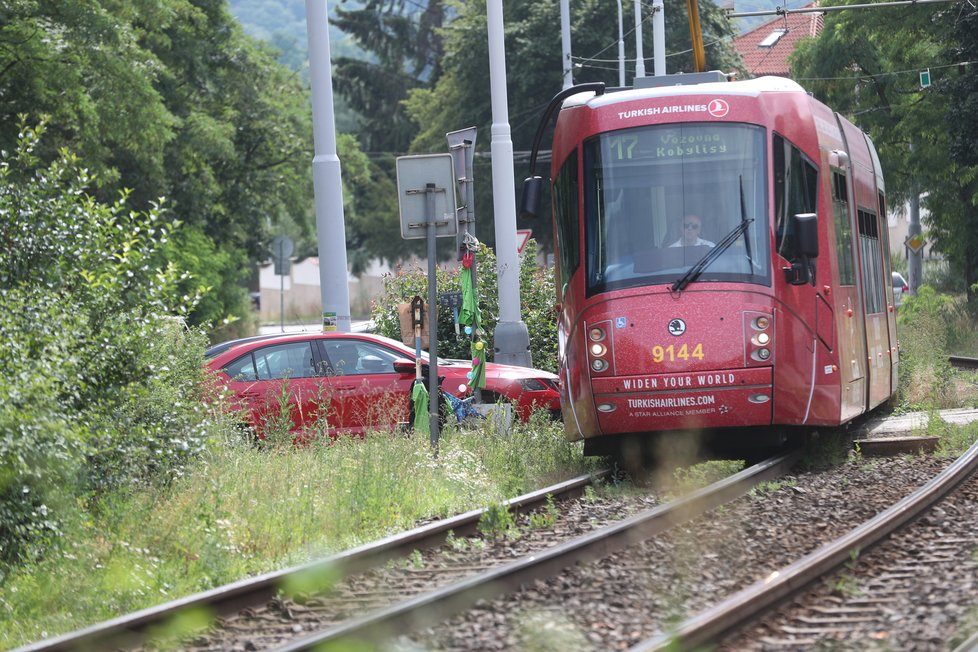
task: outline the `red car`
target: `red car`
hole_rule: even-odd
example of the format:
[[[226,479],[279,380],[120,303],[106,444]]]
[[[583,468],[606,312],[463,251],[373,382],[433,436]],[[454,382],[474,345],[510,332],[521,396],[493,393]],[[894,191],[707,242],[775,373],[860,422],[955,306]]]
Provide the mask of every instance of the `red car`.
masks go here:
[[[267,415],[274,414],[286,382],[295,430],[311,427],[317,418],[325,414],[330,434],[363,434],[369,430],[390,430],[409,419],[411,387],[415,379],[415,356],[413,350],[394,340],[373,334],[329,332],[256,336],[215,345],[205,352],[206,364],[228,388],[240,409],[246,410],[250,424],[260,435]],[[486,367],[486,386],[482,392],[483,403],[510,400],[517,416],[525,421],[534,408],[547,409],[556,417],[561,413],[557,376],[544,371],[489,362]],[[469,394],[466,374],[471,370],[471,361],[438,359],[438,375],[443,378],[442,390],[460,398]]]

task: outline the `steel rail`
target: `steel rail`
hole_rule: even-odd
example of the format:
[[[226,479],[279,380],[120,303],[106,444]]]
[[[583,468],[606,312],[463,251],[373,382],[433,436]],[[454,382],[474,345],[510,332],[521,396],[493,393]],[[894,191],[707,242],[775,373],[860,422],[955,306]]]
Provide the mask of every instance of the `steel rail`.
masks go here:
[[[408,630],[433,625],[470,608],[480,600],[487,600],[515,590],[534,580],[552,577],[575,563],[593,561],[640,542],[716,507],[744,495],[757,484],[784,476],[801,457],[801,449],[769,459],[713,484],[666,504],[633,516],[571,541],[478,574],[442,588],[314,634],[277,648],[274,652],[294,652],[317,649],[358,649],[358,645],[377,644]]]
[[[951,366],[958,369],[974,370],[978,368],[978,358],[951,355],[947,357]]]
[[[248,607],[262,604],[272,598],[295,577],[327,577],[332,581],[382,565],[389,560],[403,557],[416,549],[432,548],[443,543],[450,531],[460,536],[474,533],[485,510],[477,509],[449,518],[440,520],[312,562],[242,580],[123,616],[57,637],[47,639],[19,648],[13,652],[56,652],[135,647],[145,640],[151,630],[190,610],[203,610],[212,615],[227,615]],[[544,506],[550,495],[560,500],[582,495],[585,487],[610,476],[611,470],[602,470],[596,473],[584,475],[505,501],[504,505],[513,512],[525,513]]]
[[[687,650],[706,645],[735,630],[749,621],[797,594],[826,574],[841,567],[859,552],[879,543],[895,531],[919,516],[969,478],[978,470],[978,441],[950,466],[918,490],[845,535],[733,595],[722,602],[660,635],[646,640],[630,648],[628,652],[650,652],[656,650]]]

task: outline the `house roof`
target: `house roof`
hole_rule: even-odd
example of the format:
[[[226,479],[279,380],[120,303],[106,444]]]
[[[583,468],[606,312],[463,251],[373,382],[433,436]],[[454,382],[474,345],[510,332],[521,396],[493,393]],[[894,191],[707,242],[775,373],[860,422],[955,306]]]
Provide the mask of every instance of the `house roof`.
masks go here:
[[[823,28],[823,14],[816,12],[801,13],[790,12],[745,33],[734,40],[734,47],[740,54],[749,73],[753,76],[773,75],[786,77],[790,76],[788,58],[800,40],[804,38],[817,36]],[[813,8],[819,5],[817,1],[801,8]]]

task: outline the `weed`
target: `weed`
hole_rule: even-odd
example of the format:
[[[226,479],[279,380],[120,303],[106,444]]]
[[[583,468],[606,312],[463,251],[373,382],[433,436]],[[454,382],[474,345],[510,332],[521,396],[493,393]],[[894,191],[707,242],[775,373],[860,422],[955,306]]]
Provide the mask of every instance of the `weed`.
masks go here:
[[[936,455],[943,458],[955,458],[961,455],[973,444],[978,440],[978,423],[971,423],[957,426],[949,424],[946,425],[940,437],[936,451]]]
[[[406,559],[406,566],[415,570],[419,570],[423,569],[425,565],[422,554],[419,549],[414,549]]]
[[[553,496],[548,494],[545,506],[542,511],[534,512],[528,515],[529,528],[534,529],[539,529],[552,528],[556,523],[559,515],[559,511],[556,507],[554,501]]]
[[[506,506],[499,503],[495,503],[486,507],[477,527],[478,531],[484,535],[493,539],[499,539],[510,536],[516,527],[512,514]]]
[[[788,480],[784,481],[766,481],[761,483],[756,486],[749,492],[752,497],[759,497],[763,494],[769,493],[773,493],[783,488],[796,486],[796,481],[792,480]]]
[[[292,431],[294,427],[293,414],[295,407],[287,376],[280,381],[278,389],[268,402],[267,408],[261,412],[259,428],[259,433],[263,436],[264,446],[270,449],[288,451],[293,445],[293,438]]]
[[[858,562],[859,553],[859,549],[852,549],[849,554],[850,558],[846,565],[846,571],[840,572],[836,578],[831,582],[831,589],[834,594],[847,598],[858,596],[860,593],[858,582],[853,575],[853,573]]]
[[[588,485],[584,487],[583,497],[584,501],[590,503],[594,503],[598,501],[597,493],[593,485]]]
[[[452,550],[456,552],[461,552],[463,553],[467,551],[469,547],[467,539],[463,538],[458,538],[451,529],[446,536],[446,545]]]
[[[678,495],[682,495],[703,487],[733,474],[743,469],[745,464],[744,460],[711,460],[688,467],[677,467],[673,473],[674,484],[673,491]]]

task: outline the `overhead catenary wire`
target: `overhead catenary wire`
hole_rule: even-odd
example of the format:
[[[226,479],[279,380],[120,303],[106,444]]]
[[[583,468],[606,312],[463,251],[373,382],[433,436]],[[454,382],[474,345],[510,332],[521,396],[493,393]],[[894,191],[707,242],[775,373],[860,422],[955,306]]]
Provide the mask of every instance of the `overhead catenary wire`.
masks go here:
[[[777,7],[772,10],[766,10],[746,12],[730,12],[725,15],[730,18],[776,15],[781,16],[796,13],[825,13],[853,9],[870,9],[900,6],[912,6],[963,1],[961,0],[892,0],[887,2],[811,7],[806,7],[795,9],[790,9],[783,7]]]

